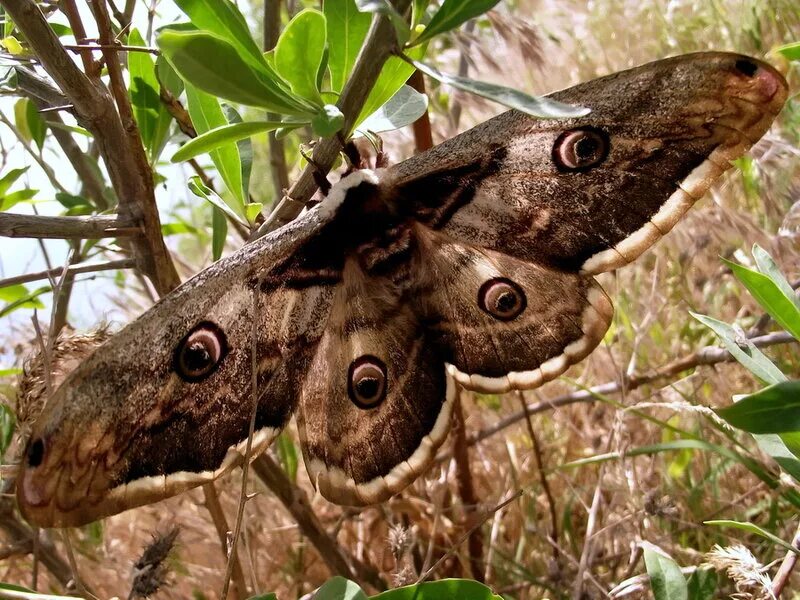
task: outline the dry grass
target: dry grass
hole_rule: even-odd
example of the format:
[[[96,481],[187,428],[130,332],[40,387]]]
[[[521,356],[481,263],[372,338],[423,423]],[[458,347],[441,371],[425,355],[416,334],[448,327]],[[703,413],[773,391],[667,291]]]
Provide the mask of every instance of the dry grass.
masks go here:
[[[709,517],[751,521],[790,541],[797,526],[796,509],[739,463],[712,451],[684,450],[630,456],[636,449],[689,436],[738,451],[774,473],[776,469],[748,436],[728,433],[694,405],[715,407],[727,404],[733,394],[755,389],[757,382],[735,363],[686,371],[672,381],[531,416],[558,522],[557,541],[549,540],[550,510],[527,426],[521,422],[470,448],[471,477],[480,506],[467,508],[458,496],[454,460],[442,461],[404,493],[382,506],[346,511],[314,496],[312,506],[324,526],[353,557],[378,569],[388,584],[412,581],[459,542],[480,516],[485,560],[479,573],[471,572],[466,542],[440,564],[432,577],[472,576],[482,578],[510,599],[572,598],[579,572],[583,574],[583,598],[604,598],[618,582],[645,571],[638,544],[645,539],[668,552],[682,565],[700,565],[713,546],[733,544],[725,531],[701,525]],[[773,254],[792,280],[800,274],[796,218],[784,218],[798,199],[800,164],[797,145],[800,104],[796,98],[783,120],[753,152],[755,174],[749,179],[732,172],[666,239],[632,266],[601,278],[617,309],[614,323],[603,345],[565,378],[525,395],[528,401],[551,398],[581,387],[616,380],[626,373],[645,373],[714,342],[714,336],[687,315],[689,309],[748,327],[760,316],[759,308],[733,280],[717,257],[739,254],[756,241]],[[472,77],[515,82],[539,93],[665,55],[707,48],[738,50],[760,56],[779,44],[800,39],[800,8],[790,0],[702,2],[600,0],[588,3],[545,0],[502,9],[492,17],[493,28],[482,26],[443,48],[440,60],[456,65],[467,40]],[[79,570],[102,598],[129,594],[132,566],[153,533],[178,524],[181,530],[163,598],[216,598],[226,566],[200,489],[179,497],[114,517],[76,532]],[[332,575],[280,502],[264,491],[246,505],[243,560],[244,574],[259,592],[276,591],[280,599],[301,597]],[[510,394],[501,397],[465,396],[466,432],[474,433],[520,407],[517,396]],[[464,106],[460,129],[498,109],[445,90],[433,90],[436,107],[455,98]],[[1,581],[29,582],[31,559],[24,555],[0,562]],[[240,489],[238,473],[217,484],[225,511],[231,521]],[[735,533],[763,566],[783,555],[768,543]],[[768,352],[790,376],[798,377],[797,347],[777,347]],[[439,110],[432,116],[438,140],[452,133],[454,124]],[[408,153],[408,139],[399,134],[386,141],[394,158]],[[520,489],[522,494],[498,512],[483,514]],[[616,458],[569,467],[570,462],[608,454]],[[297,484],[313,494],[301,464]],[[793,89],[797,91],[798,73],[791,73]],[[720,589],[735,592],[731,581]]]

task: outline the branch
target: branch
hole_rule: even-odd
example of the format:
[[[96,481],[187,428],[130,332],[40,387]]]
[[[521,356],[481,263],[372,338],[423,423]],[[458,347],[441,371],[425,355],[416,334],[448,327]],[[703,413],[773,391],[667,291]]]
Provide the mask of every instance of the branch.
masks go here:
[[[264,484],[282,503],[292,516],[302,533],[314,546],[332,573],[368,583],[378,590],[386,590],[386,585],[376,571],[357,561],[354,557],[350,556],[324,528],[311,507],[306,493],[290,481],[281,467],[267,454],[263,454],[252,462],[253,471]]]
[[[85,29],[77,7],[74,0],[61,0],[61,11],[66,15],[76,40],[80,45],[87,37]],[[80,51],[81,58],[84,65],[84,69],[86,73],[95,78],[99,77],[101,70],[101,66],[94,61],[91,51],[88,50]]]
[[[394,27],[387,18],[382,17],[374,19],[365,43],[337,104],[346,119],[341,131],[349,131],[357,118],[385,62],[392,54],[397,45]],[[316,145],[312,156],[313,162],[306,167],[296,182],[281,200],[279,204],[253,236],[257,238],[290,222],[298,215],[317,190],[318,186],[314,178],[315,172],[325,174],[330,170],[342,147],[339,137],[324,138]],[[396,0],[393,4],[398,12],[403,14],[410,4],[410,0]]]
[[[43,102],[49,107],[61,107],[69,104],[67,97],[47,79],[38,75],[36,72],[26,66],[21,65],[14,67],[17,78],[18,87],[29,96],[33,98],[37,98]]]
[[[74,239],[95,239],[113,237],[139,235],[142,229],[129,219],[124,219],[114,215],[80,216],[55,216],[23,215],[7,213],[0,213],[0,236],[15,238]]]
[[[72,275],[113,270],[132,268],[136,266],[135,259],[122,259],[95,264],[70,266],[66,269],[67,273]],[[6,278],[0,280],[0,288],[13,285],[26,283],[38,280],[45,279],[51,280],[57,277],[61,277],[64,271],[63,267]]]
[[[221,544],[223,557],[228,557],[228,537],[230,530],[215,487],[213,483],[208,483],[202,486],[205,500],[204,504],[211,517]],[[232,578],[234,583],[234,588],[232,594],[233,600],[242,599],[247,595],[247,586],[243,571],[238,557],[234,562]]]
[[[798,560],[798,554],[793,551],[788,551],[783,560],[772,582],[772,592],[775,597],[780,597],[791,577],[794,568]],[[800,526],[796,532],[792,541],[792,546],[800,550]]]

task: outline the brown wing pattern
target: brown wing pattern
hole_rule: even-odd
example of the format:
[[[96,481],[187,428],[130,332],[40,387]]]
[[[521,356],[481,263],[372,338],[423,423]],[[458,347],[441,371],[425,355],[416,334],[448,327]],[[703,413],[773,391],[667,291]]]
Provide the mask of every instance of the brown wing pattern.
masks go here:
[[[494,393],[517,389],[531,389],[560,375],[567,367],[584,358],[602,339],[610,323],[612,308],[607,296],[592,278],[523,261],[489,250],[483,250],[462,244],[427,228],[419,227],[420,265],[416,270],[414,305],[453,371],[458,382],[470,389]],[[514,307],[504,312],[496,307],[504,291]],[[494,288],[495,306],[491,302]]]
[[[253,319],[259,324],[255,346],[259,394],[255,451],[265,448],[296,408],[308,470],[325,497],[350,505],[378,502],[403,488],[427,467],[447,432],[455,387],[446,369],[464,386],[484,392],[533,387],[556,376],[590,352],[602,338],[611,317],[610,302],[590,276],[628,263],[666,233],[729,165],[765,133],[787,97],[787,84],[775,70],[760,61],[733,54],[704,53],[660,61],[561,91],[554,97],[593,109],[589,116],[566,121],[536,121],[512,110],[386,171],[358,171],[335,186],[321,206],[274,236],[247,246],[189,281],[109,341],[67,378],[35,425],[18,481],[18,501],[25,516],[43,526],[75,525],[165,497],[216,478],[242,460],[249,416]]]
[[[553,95],[556,99],[592,108],[590,115],[572,120],[540,121],[509,111],[391,169],[383,181],[425,223],[442,230],[455,239],[531,261],[594,274],[628,264],[673,227],[678,220],[736,158],[740,156],[765,133],[786,99],[786,82],[772,67],[744,56],[724,53],[702,53],[663,60],[585,83]],[[484,172],[464,173],[455,184],[450,166],[471,164],[483,160]],[[455,198],[461,197],[460,210],[446,212],[449,218],[434,220]]]
[[[360,505],[383,501],[412,482],[428,465],[448,432],[454,391],[451,383],[447,383],[444,362],[416,316],[400,296],[391,281],[366,278],[360,268],[351,263],[345,268],[343,282],[338,290],[324,334],[314,352],[301,393],[298,422],[307,468],[312,480],[324,496],[339,503]]]

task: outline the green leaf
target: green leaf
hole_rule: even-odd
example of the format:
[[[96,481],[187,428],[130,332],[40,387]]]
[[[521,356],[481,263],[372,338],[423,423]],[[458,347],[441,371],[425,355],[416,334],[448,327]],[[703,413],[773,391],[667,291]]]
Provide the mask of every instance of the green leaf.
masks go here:
[[[0,404],[0,457],[4,457],[5,453],[10,445],[13,437],[16,420],[16,416],[13,410],[4,404]]]
[[[238,54],[236,48],[225,40],[205,32],[163,29],[156,40],[166,58],[183,79],[207,93],[239,103],[263,108],[277,113],[303,116],[313,112],[313,107],[289,92],[276,76],[272,77],[259,72]]]
[[[277,595],[274,593],[269,593],[267,594],[262,594],[248,598],[248,600],[278,600]]]
[[[73,35],[72,29],[65,25],[47,21],[53,31],[58,37],[71,36]]]
[[[436,581],[420,583],[383,592],[371,597],[371,600],[503,600],[500,596],[493,593],[489,587],[476,581],[464,579],[444,579]]]
[[[800,482],[800,443],[800,433],[796,432],[776,434],[753,434],[754,439],[757,441],[759,447],[774,460],[778,463],[780,467],[795,479]]]
[[[152,164],[156,161],[166,141],[166,137],[173,119],[160,99],[160,87],[156,72],[155,63],[149,54],[144,52],[130,52],[128,57],[129,87],[133,112],[139,128],[142,141]],[[132,46],[145,47],[146,43],[137,29],[132,29],[127,42]]]
[[[397,56],[390,56],[385,63],[354,125],[357,126],[370,116],[377,111],[399,91],[414,71],[414,67]],[[409,57],[415,59],[423,57],[426,50],[425,44],[413,48],[407,53]]]
[[[249,223],[254,223],[257,217],[261,212],[263,208],[263,203],[258,202],[254,203],[250,203],[246,204],[245,209],[246,213],[246,217]]]
[[[0,310],[0,317],[3,317],[18,309],[31,308],[41,309],[45,306],[37,297],[52,290],[50,286],[43,286],[10,302]],[[8,288],[0,288],[0,293],[1,291]]]
[[[736,329],[728,324],[710,317],[689,311],[692,316],[716,333],[723,345],[735,359],[763,382],[769,384],[786,381],[786,377],[749,339],[738,333]]]
[[[461,0],[444,0],[441,6],[430,21],[420,36],[411,43],[415,45],[426,42],[435,36],[457,28],[469,20],[493,8],[500,0],[472,0],[468,3]]]
[[[312,129],[315,134],[321,137],[327,137],[331,136],[341,129],[344,123],[344,116],[338,107],[332,104],[326,104],[311,120]]]
[[[12,598],[16,600],[74,600],[75,596],[63,596],[59,595],[43,594],[32,591],[24,587],[6,583],[0,583],[0,590],[5,590],[14,593],[2,595],[2,597],[8,598]]]
[[[779,433],[800,431],[800,381],[788,381],[772,385],[742,399],[731,406],[716,410],[718,415],[737,428],[753,433]]]
[[[231,202],[231,207],[240,218],[244,216],[244,206],[246,199],[243,187],[241,164],[238,148],[234,142],[223,144],[218,144],[215,149],[209,151],[210,156],[232,197]],[[225,117],[219,102],[216,98],[197,89],[193,85],[186,83],[186,90],[188,105],[188,110],[198,134],[203,134],[222,127],[228,126],[228,122]]]
[[[41,116],[34,102],[27,98],[21,98],[14,104],[15,124],[22,138],[29,143],[34,142],[40,151],[43,146],[46,134],[47,125]]]
[[[288,24],[280,36],[275,48],[275,66],[278,72],[290,85],[293,92],[317,105],[324,105],[317,83],[317,75],[322,64],[326,40],[326,17],[320,12],[313,9],[306,9],[297,14]]]
[[[7,210],[19,203],[28,201],[34,198],[39,190],[35,189],[26,188],[5,195],[5,196],[0,197],[0,212]]]
[[[228,230],[227,221],[224,212],[212,205],[212,261],[218,261],[223,252]]]
[[[358,128],[359,131],[369,131],[377,133],[399,129],[413,123],[426,112],[428,105],[428,97],[424,94],[419,93],[408,85],[404,85],[390,100],[361,123]]]
[[[680,567],[674,560],[655,549],[649,544],[645,544],[643,549],[646,568],[650,579],[650,584],[655,600],[689,600],[688,589],[686,580],[681,571]]]
[[[298,457],[296,447],[291,437],[283,431],[278,437],[276,441],[277,453],[279,461],[287,476],[292,482],[296,481],[298,466]]]
[[[399,46],[404,45],[410,36],[410,27],[403,17],[397,11],[389,0],[355,0],[358,10],[363,12],[380,14],[389,18],[395,30]]]
[[[172,94],[176,99],[184,92],[184,82],[172,67],[163,55],[159,55],[155,63],[156,74],[159,84]]]
[[[68,209],[80,206],[84,206],[89,204],[88,200],[82,196],[70,194],[66,192],[57,192],[55,195],[56,200],[63,206]]]
[[[503,86],[443,73],[424,63],[409,58],[415,67],[430,77],[451,86],[494,101],[532,116],[543,118],[556,118],[579,117],[589,114],[590,109],[567,104],[545,97],[534,97],[517,90]]]
[[[689,600],[714,600],[716,595],[718,580],[716,572],[712,569],[704,568],[699,568],[689,577],[688,584],[688,596]]]
[[[412,15],[411,26],[412,30],[416,30],[416,29],[421,23],[426,14],[426,10],[429,4],[429,0],[413,0],[412,5]]]
[[[208,130],[183,145],[170,159],[173,163],[183,162],[202,154],[214,151],[222,147],[250,137],[254,135],[287,126],[287,124],[279,121],[251,121],[221,125]],[[293,124],[289,126],[295,128],[301,126]]]
[[[25,168],[12,169],[5,175],[0,179],[0,196],[5,196],[8,190],[18,178],[27,171],[29,167],[23,167]]]
[[[163,223],[161,226],[161,232],[162,236],[168,236],[182,234],[192,234],[196,235],[200,232],[197,228],[188,223],[182,222],[174,222],[172,223]]]
[[[15,302],[21,299],[27,299],[30,295],[30,291],[22,284],[9,285],[11,286],[0,287],[0,301],[7,302]],[[39,300],[35,308],[44,308]]]
[[[800,555],[800,549],[797,548],[771,533],[751,523],[745,522],[740,522],[729,520],[710,520],[703,523],[707,525],[736,528],[765,538],[780,546],[784,549]]]
[[[0,368],[0,377],[7,377],[22,374],[24,369],[17,368]]]
[[[326,0],[323,4],[323,12],[326,18],[327,28],[327,37],[329,44],[329,67],[332,91],[341,92],[352,70],[359,52],[368,32],[372,19],[369,13],[359,11],[354,0]]]
[[[366,595],[357,583],[344,578],[340,576],[335,576],[322,585],[313,596],[313,600],[368,600]]]
[[[248,138],[236,141],[237,148],[239,152],[242,169],[243,190],[246,197],[249,197],[250,181],[252,171],[253,155],[253,146],[252,141]],[[227,120],[230,124],[243,123],[242,117],[232,105],[225,103],[221,106]]]
[[[795,298],[788,298],[776,283],[768,276],[728,260],[722,259],[731,269],[737,278],[772,318],[798,340],[800,340],[800,310],[795,302]]]
[[[24,54],[25,52],[23,47],[17,38],[13,36],[8,36],[0,40],[0,44],[10,55],[16,56]]]
[[[757,244],[754,244],[752,252],[757,268],[762,274],[767,276],[780,290],[787,298],[791,299],[798,308],[800,308],[800,303],[794,290],[781,271],[769,253]]]
[[[198,29],[203,29],[213,33],[235,47],[242,58],[258,71],[262,71],[269,74],[270,70],[264,61],[260,47],[254,40],[244,17],[235,4],[227,0],[176,0],[176,3]]]
[[[780,54],[787,59],[793,61],[800,61],[800,42],[794,42],[777,48],[775,51]]]
[[[191,192],[197,196],[207,201],[215,207],[221,210],[233,220],[247,227],[246,221],[234,212],[231,209],[213,190],[204,185],[198,176],[192,176],[188,182],[188,187]]]

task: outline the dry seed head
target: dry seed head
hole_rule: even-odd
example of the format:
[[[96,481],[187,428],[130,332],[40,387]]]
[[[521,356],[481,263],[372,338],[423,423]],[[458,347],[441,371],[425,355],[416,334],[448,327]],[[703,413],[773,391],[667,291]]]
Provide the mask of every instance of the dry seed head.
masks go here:
[[[771,589],[771,579],[764,573],[765,569],[748,549],[742,545],[723,547],[717,545],[705,555],[706,560],[704,564],[710,566],[718,571],[724,571],[734,581],[737,590],[743,598],[751,598],[758,600],[774,599]]]
[[[388,542],[392,553],[396,560],[400,561],[401,559],[410,548],[413,540],[410,530],[401,524],[396,524],[389,529],[388,536]]]
[[[164,533],[158,532],[154,534],[151,542],[144,550],[141,556],[134,565],[133,572],[133,581],[128,599],[147,598],[159,591],[165,584],[170,570],[165,562],[173,548],[180,529],[176,526]]]

